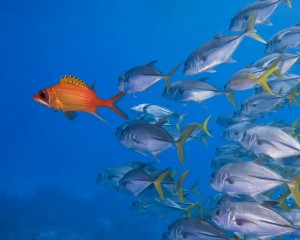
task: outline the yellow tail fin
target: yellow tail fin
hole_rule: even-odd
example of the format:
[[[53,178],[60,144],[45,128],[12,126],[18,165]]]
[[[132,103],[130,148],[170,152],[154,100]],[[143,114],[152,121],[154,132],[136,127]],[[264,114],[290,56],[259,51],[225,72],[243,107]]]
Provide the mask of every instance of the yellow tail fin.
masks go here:
[[[291,180],[291,181],[288,185],[292,194],[293,194],[295,200],[299,208],[300,206],[300,194],[299,189],[300,179],[300,175],[297,176]]]
[[[250,37],[258,41],[266,44],[267,42],[261,37],[257,34],[255,29],[254,28],[255,23],[257,14],[256,12],[257,11],[253,12],[248,22],[248,25],[247,26],[244,34],[245,34]]]
[[[212,115],[209,115],[205,120],[201,126],[200,128],[209,136],[212,137],[212,136],[208,129],[208,122]]]
[[[179,179],[176,184],[177,191],[179,198],[182,202],[184,202],[184,198],[182,189],[182,185],[184,181],[190,172],[190,170],[188,170],[184,172]]]
[[[176,145],[179,158],[182,164],[184,164],[184,156],[183,145],[184,143],[190,135],[196,128],[198,126],[193,125],[189,127],[188,127],[178,140],[175,142],[175,146]]]
[[[161,184],[165,177],[167,177],[170,171],[171,170],[168,170],[164,171],[156,180],[155,178],[154,185],[158,193],[162,200],[163,198],[164,200],[164,195],[163,193]]]
[[[284,0],[290,9],[291,7],[292,9],[292,5],[290,1],[290,0]]]
[[[226,92],[225,93],[228,99],[233,106],[235,108],[236,108],[236,104],[233,94],[234,92],[231,90],[230,90]]]
[[[172,71],[165,76],[166,82],[166,92],[168,95],[169,91],[169,90],[171,82],[171,78],[173,75],[178,69],[182,64],[184,62],[182,62],[176,66]]]
[[[193,210],[197,205],[198,207],[198,203],[194,203],[188,206],[188,207],[184,209],[186,213],[186,217],[191,217],[191,210]]]

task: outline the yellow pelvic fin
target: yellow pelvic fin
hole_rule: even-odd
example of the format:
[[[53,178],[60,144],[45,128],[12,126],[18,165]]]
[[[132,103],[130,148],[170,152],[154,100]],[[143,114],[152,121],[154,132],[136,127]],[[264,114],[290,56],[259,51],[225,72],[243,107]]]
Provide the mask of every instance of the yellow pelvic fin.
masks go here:
[[[165,177],[167,177],[170,171],[169,169],[165,171],[156,179],[155,178],[154,185],[158,193],[162,200],[163,198],[164,200],[164,195],[163,193],[161,184]]]
[[[188,170],[184,172],[179,179],[176,184],[177,191],[179,198],[182,202],[184,202],[184,198],[182,189],[182,185],[187,176],[190,172],[190,170]]]
[[[60,81],[60,83],[66,83],[71,84],[85,88],[89,88],[87,84],[81,80],[77,78],[74,76],[73,76],[69,75],[71,76],[66,76],[61,78]]]

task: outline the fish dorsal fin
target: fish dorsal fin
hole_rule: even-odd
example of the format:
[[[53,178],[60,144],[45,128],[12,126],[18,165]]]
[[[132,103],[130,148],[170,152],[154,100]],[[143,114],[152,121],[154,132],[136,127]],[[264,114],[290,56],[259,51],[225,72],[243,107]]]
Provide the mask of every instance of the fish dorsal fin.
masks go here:
[[[84,88],[89,88],[87,84],[81,80],[77,78],[74,76],[69,75],[71,76],[66,76],[61,78],[60,83],[65,83],[72,84],[78,86],[80,86]]]
[[[152,66],[157,62],[157,61],[158,60],[154,60],[150,62],[145,65]]]
[[[215,36],[216,40],[218,38],[220,38],[222,37],[222,33],[223,29],[222,29],[218,32],[217,33]]]
[[[208,79],[210,78],[208,77],[202,77],[204,78],[199,78],[198,81],[204,82]]]

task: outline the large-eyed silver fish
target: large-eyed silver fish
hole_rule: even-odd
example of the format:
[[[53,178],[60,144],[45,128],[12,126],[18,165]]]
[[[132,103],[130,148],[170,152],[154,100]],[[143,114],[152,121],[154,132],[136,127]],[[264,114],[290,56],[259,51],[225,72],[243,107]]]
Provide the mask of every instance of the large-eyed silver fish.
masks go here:
[[[215,38],[204,44],[192,52],[187,59],[184,64],[184,69],[183,71],[185,75],[194,75],[205,71],[208,72],[215,72],[214,67],[222,63],[226,62],[231,63],[235,62],[232,58],[233,54],[240,44],[243,39],[247,36],[255,39],[261,42],[266,43],[260,36],[258,36],[253,28],[256,17],[255,11],[251,16],[246,29],[245,32],[237,36],[222,36],[219,34],[215,36]]]
[[[274,211],[268,208],[262,206],[255,202],[233,201],[228,199],[221,202],[218,208],[213,211],[212,218],[213,222],[217,224],[220,227],[225,230],[230,230],[234,232],[245,239],[251,238],[266,239],[270,239],[277,236],[291,233],[299,231],[299,227],[294,226],[292,223]]]
[[[291,180],[285,179],[279,174],[272,170],[264,166],[251,162],[234,162],[222,166],[212,174],[212,177],[210,183],[211,187],[215,190],[233,195],[243,194],[251,196],[255,199],[260,199],[259,194],[266,192],[266,191],[281,185],[286,184],[289,186],[291,191],[295,197],[298,204],[300,201],[299,195],[300,197],[299,187],[300,175],[295,177]]]
[[[225,94],[226,94],[233,106],[235,106],[235,102],[233,98],[232,93],[231,91],[223,91],[201,80],[183,80],[181,81],[177,81],[172,83],[170,86],[169,92],[168,93],[166,88],[162,94],[162,96],[168,99],[179,102],[196,102],[201,103],[208,99],[218,95]]]
[[[221,231],[209,223],[201,219],[195,218],[180,218],[174,222],[169,226],[168,230],[164,235],[162,239],[165,240],[220,240],[227,239],[224,232]]]
[[[262,58],[253,64],[252,67],[254,67],[262,69],[268,69],[279,57],[280,59],[280,61],[277,67],[279,73],[280,72],[282,74],[287,74],[292,67],[298,62],[299,62],[300,56],[300,54],[299,53],[295,54],[291,53],[272,53]]]
[[[128,93],[134,93],[144,91],[157,82],[163,79],[167,80],[166,81],[166,88],[168,89],[170,84],[170,80],[172,76],[181,65],[181,64],[177,65],[169,74],[165,75],[153,65],[157,62],[153,61],[143,66],[138,66],[131,69],[123,73],[119,78],[118,87],[120,91]]]
[[[157,155],[167,149],[174,145],[176,145],[178,152],[179,157],[181,162],[184,163],[183,144],[189,136],[194,130],[198,126],[192,126],[185,131],[178,140],[175,141],[172,137],[162,126],[162,122],[158,122],[155,124],[151,124],[145,121],[141,120],[131,120],[118,127],[116,132],[116,136],[121,142],[124,145],[128,148],[142,153],[147,152],[151,153],[157,159]]]
[[[299,49],[300,47],[300,23],[296,24],[297,25],[282,30],[277,33],[270,38],[265,48],[265,53],[269,54],[274,52],[278,52],[282,53],[286,51],[286,49],[291,48]]]
[[[290,135],[284,131],[279,128],[270,126],[256,126],[245,131],[240,141],[240,142],[246,149],[250,150],[257,155],[262,155],[270,157],[274,159],[278,159],[293,156],[300,155],[300,144]]]
[[[255,24],[259,24],[272,25],[272,24],[269,20],[270,17],[275,10],[282,1],[285,1],[290,8],[291,6],[290,0],[265,0],[263,1],[257,1],[247,6],[241,10],[231,19],[230,30],[231,31],[241,31],[245,30],[247,24],[251,16],[255,11],[257,13],[256,17]]]

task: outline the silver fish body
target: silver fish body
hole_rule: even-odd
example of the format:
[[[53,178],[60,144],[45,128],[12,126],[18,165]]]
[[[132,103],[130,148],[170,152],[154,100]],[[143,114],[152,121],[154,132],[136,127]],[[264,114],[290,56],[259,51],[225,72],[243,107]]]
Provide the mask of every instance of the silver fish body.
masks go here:
[[[253,64],[252,67],[255,67],[263,69],[268,69],[280,56],[280,61],[277,67],[277,70],[282,74],[288,73],[291,68],[298,62],[300,58],[300,54],[284,53],[272,53],[262,58]]]
[[[282,53],[286,51],[286,49],[290,48],[294,48],[299,49],[300,47],[300,25],[296,25],[289,28],[284,29],[273,36],[271,38],[268,42],[265,48],[265,53],[269,54],[274,52],[278,52]]]
[[[139,152],[148,152],[155,155],[171,147],[175,142],[169,133],[165,130],[158,124],[151,124],[146,122],[142,120],[133,120],[127,122],[121,126],[117,130],[116,135],[123,145],[130,149],[133,149]]]
[[[257,85],[258,83],[249,79],[251,79],[261,76],[264,72],[262,69],[254,67],[250,67],[252,68],[245,68],[239,71],[232,76],[229,80],[225,86],[225,90],[240,91],[250,89]]]
[[[235,232],[241,235],[252,237],[261,238],[271,238],[279,235],[288,234],[295,232],[299,229],[292,224],[286,219],[274,211],[253,202],[247,202],[233,201],[225,200],[227,201],[222,201],[218,208],[213,213],[212,219],[217,225],[225,230],[230,230]]]
[[[240,142],[243,136],[245,130],[249,129],[255,126],[256,126],[256,124],[246,121],[244,122],[242,122],[234,124],[230,126],[226,129],[223,132],[221,138],[226,141],[231,141]]]
[[[172,223],[169,227],[168,232],[165,233],[165,238],[162,239],[177,240],[217,240],[226,239],[225,235],[211,224],[203,220],[196,218],[181,218]]]
[[[277,173],[268,168],[261,165],[256,164],[252,162],[243,162],[239,162],[229,163],[223,166],[214,172],[210,183],[211,187],[217,191],[227,193],[233,195],[243,194],[251,196],[255,196],[266,191],[285,183],[289,183],[289,181],[284,179]]]
[[[278,6],[282,1],[283,0],[267,0],[263,1],[257,1],[247,6],[241,10],[231,19],[230,30],[231,31],[235,32],[236,31],[244,31],[250,18],[253,13],[256,12],[256,17],[255,24],[259,24],[272,25],[269,21],[269,19],[272,14],[276,9]]]
[[[208,99],[218,95],[224,94],[224,91],[221,90],[205,82],[196,80],[182,80],[184,81],[179,81],[173,82],[170,86],[169,93],[166,93],[166,88],[162,94],[163,98],[164,97],[171,100],[181,102],[191,102],[189,101],[198,102],[202,102]]]
[[[300,144],[293,137],[282,130],[278,128],[269,126],[256,126],[244,132],[242,139],[241,137],[240,143],[247,149],[253,151],[257,155],[263,155],[268,156],[274,159],[278,159],[293,156],[300,155]]]
[[[164,118],[175,117],[179,117],[180,115],[174,112],[170,109],[166,107],[161,106],[152,104],[143,103],[135,106],[131,108],[132,111],[138,115],[142,117],[147,116],[149,116],[156,120],[159,120]]]
[[[157,82],[165,78],[165,75],[161,74],[163,73],[155,67],[154,64],[157,61],[153,61],[143,66],[138,66],[131,69],[123,73],[119,78],[118,89],[123,92],[130,93],[132,93],[144,91],[152,85]]]
[[[281,103],[284,99],[284,97],[280,95],[272,95],[266,92],[261,92],[263,93],[256,94],[247,99],[241,106],[240,110],[241,114],[245,116],[262,114],[270,112],[273,112],[277,105]]]
[[[152,184],[154,180],[143,170],[143,169],[139,168],[138,169],[134,169],[126,173],[119,182],[120,187],[120,191],[126,193],[131,193],[137,196]]]
[[[232,59],[232,55],[235,51],[243,39],[247,35],[244,33],[238,36],[220,36],[218,34],[215,38],[204,44],[192,52],[187,59],[184,64],[184,75],[194,75],[203,72],[214,72],[213,68],[218,65],[225,62],[234,62]]]

